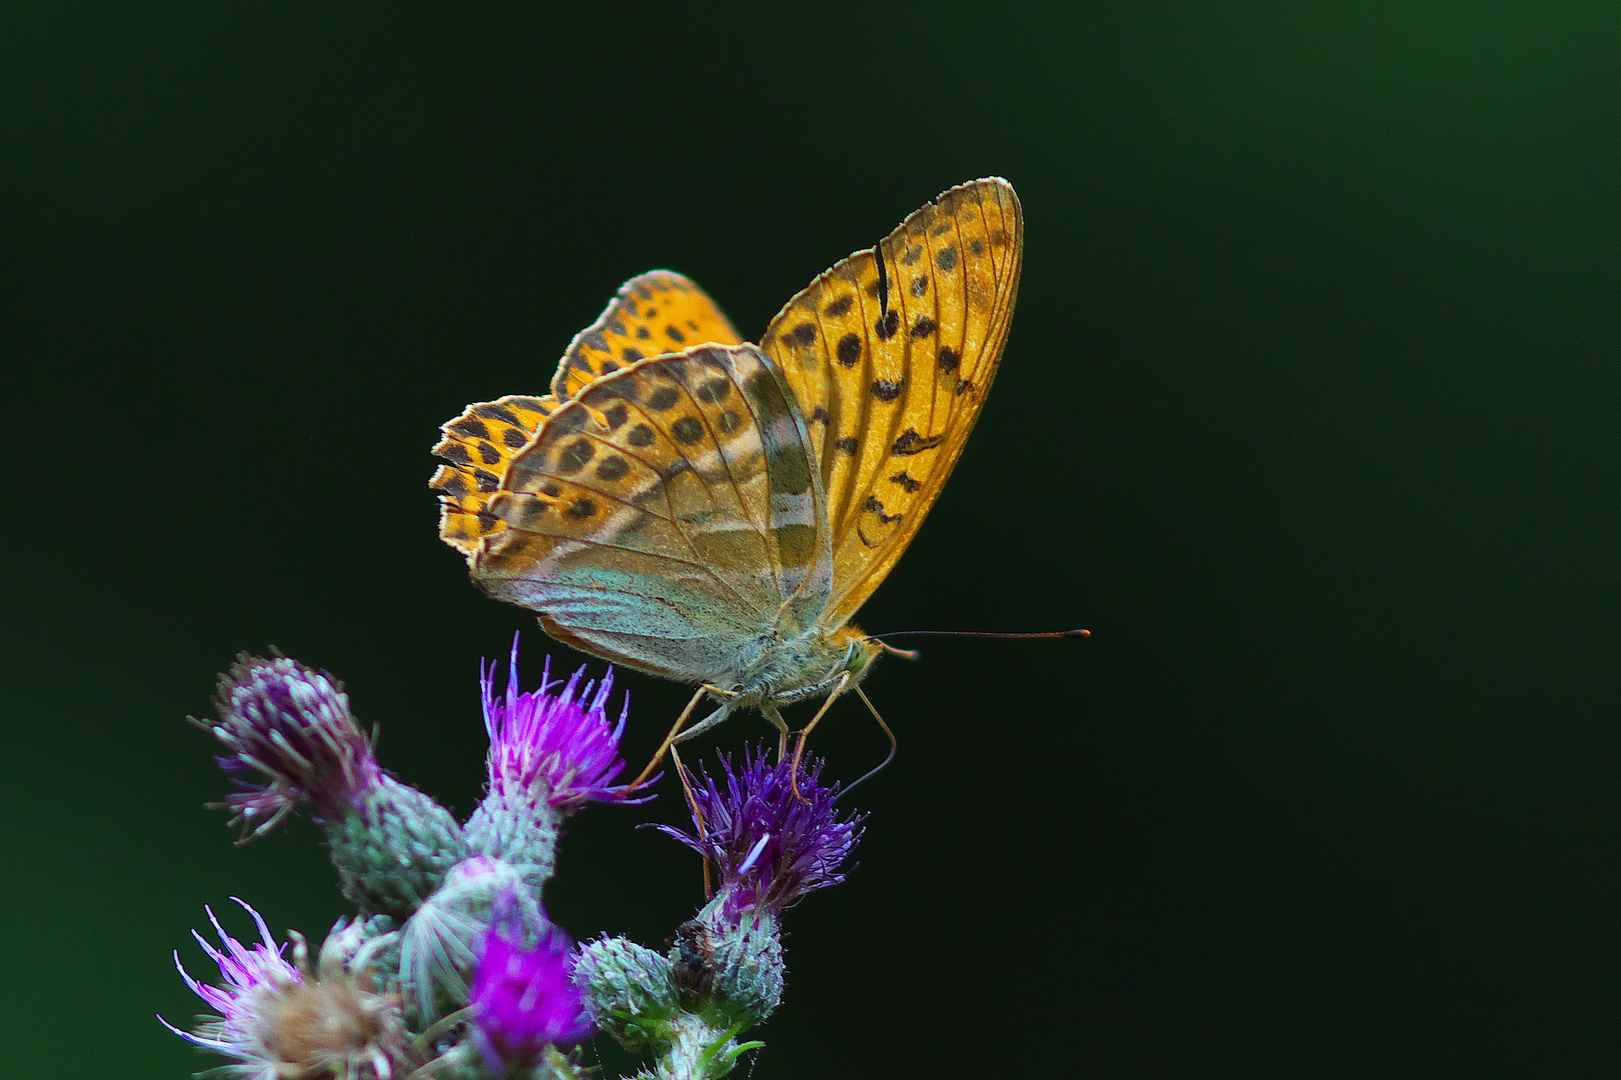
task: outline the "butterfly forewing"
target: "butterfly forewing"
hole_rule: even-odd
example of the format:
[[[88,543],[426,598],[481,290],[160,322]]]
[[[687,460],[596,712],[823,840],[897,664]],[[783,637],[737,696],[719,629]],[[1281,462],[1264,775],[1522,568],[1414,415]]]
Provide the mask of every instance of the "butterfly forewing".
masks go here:
[[[668,270],[646,272],[624,284],[599,318],[576,337],[564,354],[553,381],[553,395],[565,401],[590,381],[646,358],[679,351],[703,343],[736,344],[743,341],[716,303],[690,279]]]
[[[538,612],[548,632],[567,643],[642,669],[689,680],[720,678],[759,638],[812,623],[825,605],[832,578],[826,514],[810,456],[810,441],[781,377],[756,347],[698,347],[638,363],[587,385],[556,411],[527,446],[515,455],[485,511],[496,520],[471,557],[473,575],[487,592]]]
[[[834,571],[833,595],[821,622],[837,627],[850,617],[899,559],[949,474],[982,407],[1005,342],[1015,300],[1022,255],[1022,213],[1013,189],[1005,180],[991,178],[955,187],[914,213],[874,249],[858,252],[831,268],[785,306],[767,331],[761,346],[779,365],[806,416],[831,519]]]

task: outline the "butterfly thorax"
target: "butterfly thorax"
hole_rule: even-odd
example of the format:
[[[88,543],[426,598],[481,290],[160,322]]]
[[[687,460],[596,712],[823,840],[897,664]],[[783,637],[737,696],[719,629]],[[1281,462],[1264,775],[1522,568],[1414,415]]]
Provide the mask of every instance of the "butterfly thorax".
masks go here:
[[[852,686],[864,678],[881,648],[858,629],[849,625],[832,631],[814,626],[802,633],[766,643],[755,660],[738,672],[734,683],[729,687],[735,694],[726,701],[735,709],[782,705],[825,696],[833,690],[848,672]]]

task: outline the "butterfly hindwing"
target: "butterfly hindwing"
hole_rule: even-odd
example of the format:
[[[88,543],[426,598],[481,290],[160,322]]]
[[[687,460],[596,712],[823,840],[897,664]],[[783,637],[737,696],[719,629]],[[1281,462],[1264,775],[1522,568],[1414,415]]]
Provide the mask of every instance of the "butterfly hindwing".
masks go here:
[[[830,538],[807,433],[779,373],[755,346],[703,346],[643,361],[587,384],[553,414],[506,468],[501,489],[488,495],[486,513],[496,520],[470,556],[474,577],[488,593],[537,612],[549,634],[578,647],[648,671],[696,681],[737,669],[740,654],[773,632],[813,623],[826,602],[831,582]]]
[[[625,283],[597,320],[574,338],[564,356],[553,379],[552,392],[558,399],[567,400],[587,383],[648,357],[675,352],[703,343],[738,344],[743,340],[713,300],[691,280],[673,271],[659,270],[642,274]]]
[[[875,248],[857,252],[825,272],[780,311],[761,343],[782,370],[807,420],[830,513],[834,564],[834,591],[822,623],[837,627],[850,617],[898,560],[949,475],[982,406],[1000,358],[1012,314],[1022,258],[1022,212],[1011,185],[997,177],[955,187],[911,215]]]

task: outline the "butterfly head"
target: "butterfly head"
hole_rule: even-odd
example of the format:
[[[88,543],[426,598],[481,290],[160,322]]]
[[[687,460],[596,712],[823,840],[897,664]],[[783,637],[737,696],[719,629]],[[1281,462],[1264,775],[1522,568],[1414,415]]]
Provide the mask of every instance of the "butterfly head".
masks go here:
[[[869,637],[857,628],[847,625],[829,636],[833,642],[844,646],[843,658],[838,669],[832,674],[835,679],[848,672],[852,677],[852,683],[858,682],[865,677],[873,662],[884,650],[881,643]]]

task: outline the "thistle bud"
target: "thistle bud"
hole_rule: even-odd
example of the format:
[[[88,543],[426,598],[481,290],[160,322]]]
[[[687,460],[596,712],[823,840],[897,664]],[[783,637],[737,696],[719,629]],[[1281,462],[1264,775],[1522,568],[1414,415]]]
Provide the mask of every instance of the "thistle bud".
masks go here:
[[[305,803],[324,830],[343,895],[365,913],[406,917],[437,887],[447,869],[466,854],[456,819],[430,798],[388,775],[376,762],[371,740],[354,720],[346,694],[335,680],[284,657],[269,659],[243,654],[220,679],[217,692],[218,720],[192,721],[215,736],[228,752],[216,760],[228,774],[259,773],[260,780],[237,779],[241,789],[220,804],[233,812],[232,824],[242,826],[244,840],[258,837]]]
[[[575,982],[585,990],[586,1001],[597,1027],[633,1051],[651,1043],[656,1052],[671,1040],[670,1021],[680,1009],[680,997],[671,960],[654,951],[624,939],[607,937],[583,944],[575,968]]]

